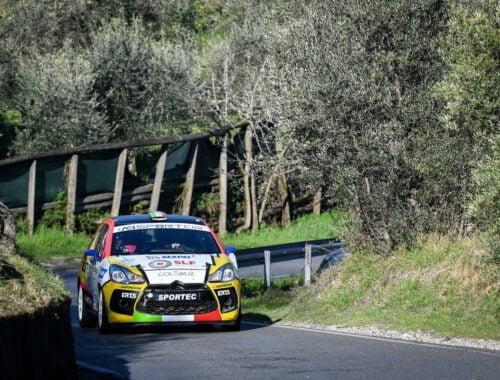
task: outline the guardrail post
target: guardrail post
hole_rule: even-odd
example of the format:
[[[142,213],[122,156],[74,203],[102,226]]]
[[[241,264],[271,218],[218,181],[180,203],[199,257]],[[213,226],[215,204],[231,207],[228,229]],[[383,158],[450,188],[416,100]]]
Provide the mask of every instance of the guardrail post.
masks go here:
[[[161,189],[165,168],[167,156],[167,151],[165,147],[162,147],[162,152],[157,162],[154,183],[150,203],[149,210],[150,212],[158,210],[159,201]]]
[[[74,153],[71,157],[69,164],[68,176],[67,189],[67,198],[66,221],[66,228],[68,232],[72,234],[74,229],[75,219],[76,200],[77,190],[77,177],[78,159],[78,155]]]
[[[115,179],[115,183],[113,199],[111,214],[111,216],[118,216],[119,214],[121,202],[123,187],[124,178],[126,162],[127,158],[127,147],[121,151],[119,156],[118,161]]]
[[[35,200],[36,182],[37,160],[33,160],[30,167],[29,171],[29,175],[27,207],[27,217],[29,230],[29,234],[32,235],[34,231],[35,215]]]
[[[310,244],[306,244],[305,247],[305,257],[304,278],[304,283],[307,285],[311,284],[312,263],[312,245]]]
[[[267,289],[271,288],[271,253],[269,250],[265,250],[264,253],[264,282]]]

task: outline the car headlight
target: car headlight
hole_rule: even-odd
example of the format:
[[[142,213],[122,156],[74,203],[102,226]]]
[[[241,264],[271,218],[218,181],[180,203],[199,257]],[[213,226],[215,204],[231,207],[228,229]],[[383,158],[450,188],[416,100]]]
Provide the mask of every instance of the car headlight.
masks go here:
[[[210,275],[209,274],[208,281],[211,282],[228,282],[233,280],[237,277],[235,270],[233,266],[229,264],[226,264]]]
[[[110,276],[111,280],[115,282],[124,284],[133,283],[144,283],[144,279],[142,275],[138,275],[123,267],[116,265],[110,265]]]

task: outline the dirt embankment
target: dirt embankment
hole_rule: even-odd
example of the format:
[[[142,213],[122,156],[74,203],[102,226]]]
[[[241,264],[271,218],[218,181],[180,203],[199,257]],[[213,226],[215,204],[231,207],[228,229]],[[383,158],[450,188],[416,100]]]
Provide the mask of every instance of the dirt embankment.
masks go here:
[[[19,254],[14,244],[15,234],[15,227],[12,213],[0,202],[0,360],[0,378],[7,379],[75,379],[77,375],[70,315],[70,300],[60,280],[44,270],[37,264]]]

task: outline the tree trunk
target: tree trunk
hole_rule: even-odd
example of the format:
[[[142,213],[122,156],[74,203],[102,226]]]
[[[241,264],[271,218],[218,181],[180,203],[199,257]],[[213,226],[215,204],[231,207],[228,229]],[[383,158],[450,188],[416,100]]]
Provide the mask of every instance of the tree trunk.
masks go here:
[[[269,195],[270,190],[275,179],[275,174],[273,173],[269,178],[267,182],[262,201],[261,202],[258,218],[259,223],[261,223],[263,218],[263,216]]]
[[[283,227],[288,226],[291,220],[290,202],[290,198],[288,189],[287,180],[285,174],[281,171],[278,175],[278,185],[280,194],[281,204],[281,223]]]
[[[219,163],[219,200],[220,202],[219,213],[218,232],[221,236],[225,234],[227,230],[227,165],[227,156],[228,138],[227,134],[223,139]]]
[[[240,232],[246,230],[250,228],[252,224],[252,199],[250,187],[250,175],[252,155],[252,132],[250,124],[246,129],[244,137],[245,157],[245,161],[243,173],[244,191],[244,217],[245,221],[243,225],[238,228],[236,232]]]
[[[258,211],[257,201],[256,188],[256,182],[255,175],[252,171],[251,176],[251,192],[252,208],[251,206],[252,212],[252,232],[257,232],[259,228]]]
[[[290,199],[290,194],[288,188],[287,179],[285,173],[280,169],[277,174],[278,180],[278,186],[280,194],[281,203],[281,222],[282,226],[288,226],[291,220]],[[281,161],[284,155],[284,151],[282,143],[279,135],[276,135],[276,152],[279,160]]]

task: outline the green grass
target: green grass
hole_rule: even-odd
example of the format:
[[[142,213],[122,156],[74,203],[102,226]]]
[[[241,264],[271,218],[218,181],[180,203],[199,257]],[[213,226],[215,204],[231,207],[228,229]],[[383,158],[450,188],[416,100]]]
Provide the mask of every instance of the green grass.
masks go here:
[[[46,307],[52,303],[59,302],[69,295],[62,280],[54,276],[34,262],[19,255],[13,253],[5,255],[4,260],[0,260],[0,318],[14,315],[25,314],[32,314],[38,310]]]
[[[434,236],[424,241],[416,249],[402,249],[387,258],[364,252],[353,252],[338,267],[328,271],[309,287],[296,286],[286,289],[279,288],[252,294],[246,293],[242,303],[245,312],[269,320],[301,321],[329,325],[346,324],[352,326],[369,325],[406,330],[419,330],[454,336],[500,339],[500,270],[474,239],[451,240]]]
[[[267,226],[263,226],[257,233],[243,232],[239,234],[231,233],[220,238],[225,246],[233,246],[239,249],[243,249],[278,244],[338,237],[344,224],[343,212],[335,211],[316,215],[312,214],[303,216],[295,220],[286,228],[282,228]]]
[[[66,257],[73,258],[80,257],[87,248],[90,240],[90,237],[82,233],[76,233],[72,235],[61,229],[57,228],[48,228],[41,226],[35,232],[32,236],[24,233],[17,234],[16,239],[16,243],[23,253],[40,261],[45,261],[55,257]]]

